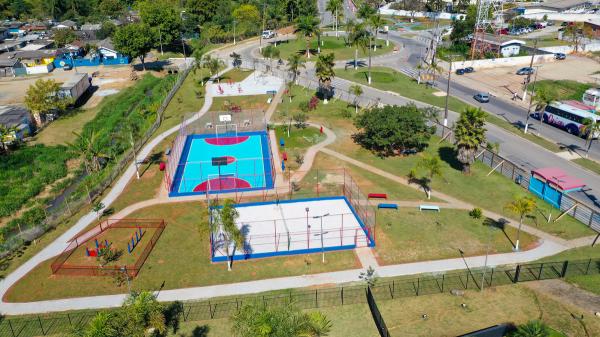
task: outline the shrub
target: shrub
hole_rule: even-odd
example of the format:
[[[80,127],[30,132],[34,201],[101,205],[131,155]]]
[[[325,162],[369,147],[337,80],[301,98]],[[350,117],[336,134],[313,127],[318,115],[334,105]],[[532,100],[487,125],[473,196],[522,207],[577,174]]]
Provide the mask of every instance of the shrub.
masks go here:
[[[308,104],[308,107],[309,111],[315,110],[317,108],[319,101],[318,97],[316,96],[312,96]]]
[[[480,219],[482,216],[482,210],[479,208],[473,208],[469,213],[470,216],[475,219]]]
[[[298,113],[293,116],[293,119],[297,128],[306,128],[307,124],[306,121],[308,120],[308,116],[306,114],[302,113]]]

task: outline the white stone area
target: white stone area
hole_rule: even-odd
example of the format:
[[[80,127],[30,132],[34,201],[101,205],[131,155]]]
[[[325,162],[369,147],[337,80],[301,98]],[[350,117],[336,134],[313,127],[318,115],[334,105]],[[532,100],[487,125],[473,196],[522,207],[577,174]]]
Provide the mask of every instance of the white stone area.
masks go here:
[[[212,96],[217,97],[252,95],[257,95],[268,94],[269,92],[278,91],[283,84],[283,80],[280,78],[255,71],[241,82],[230,82],[223,80],[219,83],[214,82],[207,85],[207,90]]]

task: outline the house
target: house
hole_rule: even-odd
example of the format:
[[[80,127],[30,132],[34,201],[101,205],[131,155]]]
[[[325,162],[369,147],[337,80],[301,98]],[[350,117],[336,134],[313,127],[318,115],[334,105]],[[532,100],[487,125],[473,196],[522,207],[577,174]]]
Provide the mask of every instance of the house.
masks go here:
[[[547,0],[549,1],[524,3],[522,5],[524,9],[524,14],[545,13],[577,13],[593,7],[593,0]]]
[[[0,43],[0,54],[7,52],[15,51],[16,50],[26,45],[24,44],[26,43],[12,40],[13,41],[5,41],[4,43]]]
[[[77,24],[73,21],[69,20],[65,20],[65,21],[59,23],[53,27],[51,28],[54,29],[68,29],[77,30]]]
[[[86,23],[80,27],[80,31],[78,35],[79,35],[86,40],[94,40],[97,38],[97,34],[101,29],[102,25],[100,24],[94,24]]]
[[[30,111],[24,107],[11,105],[7,105],[5,106],[0,106],[0,125],[10,128],[14,127],[17,131],[12,132],[12,135],[6,137],[0,141],[7,143],[11,143],[15,140],[20,140],[32,134],[33,131],[32,126],[32,119]]]
[[[16,72],[15,69],[19,68],[23,68],[23,67],[18,59],[14,58],[8,58],[0,57],[0,77],[12,77],[16,76]]]
[[[600,18],[593,18],[595,19],[590,19],[584,22],[584,31],[588,31],[592,33],[592,38],[596,39],[600,39]]]
[[[22,27],[24,24],[20,22],[10,22],[7,26],[8,29],[11,36],[22,36],[26,34],[26,32]]]
[[[521,47],[527,43],[521,40],[515,39],[509,39],[507,40],[502,36],[487,34],[485,35],[484,42],[489,44],[491,50],[501,55],[501,57],[510,57],[519,55],[521,51]]]
[[[46,24],[42,22],[36,21],[38,22],[34,22],[26,24],[23,26],[21,28],[27,32],[44,32],[48,30],[48,28]]]
[[[22,51],[31,51],[36,50],[49,49],[54,45],[54,41],[48,40],[38,39],[40,40],[35,40],[30,42],[26,45],[18,50]]]
[[[0,27],[0,42],[10,37],[9,29],[6,27]]]
[[[107,65],[118,64],[128,64],[130,61],[129,57],[118,52],[115,49],[110,38],[107,38],[97,43],[98,53],[101,55],[103,64]]]
[[[52,71],[55,67],[53,62],[59,52],[60,51],[54,50],[35,50],[31,51],[18,51],[6,53],[8,59],[9,58],[18,59],[23,66],[26,74],[35,74],[48,73]],[[17,71],[16,74],[20,75],[24,73]]]

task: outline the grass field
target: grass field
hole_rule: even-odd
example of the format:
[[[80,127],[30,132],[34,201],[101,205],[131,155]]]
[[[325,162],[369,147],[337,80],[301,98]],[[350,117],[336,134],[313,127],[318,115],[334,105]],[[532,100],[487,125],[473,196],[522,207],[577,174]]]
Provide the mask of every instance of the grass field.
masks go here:
[[[578,260],[596,259],[600,259],[600,245],[598,243],[593,247],[589,246],[572,249],[559,253],[559,254],[542,259],[541,262],[548,261]],[[567,276],[566,281],[574,284],[581,288],[594,293],[600,295],[600,275],[595,274],[593,275],[571,276]],[[598,265],[596,268],[600,268]]]
[[[278,142],[282,138],[285,142],[285,147],[278,146],[280,152],[286,152],[288,157],[286,164],[287,169],[294,170],[301,166],[306,152],[308,148],[321,142],[326,139],[325,135],[320,133],[319,129],[312,127],[296,128],[292,122],[289,137],[287,131],[288,125],[279,125],[275,126],[276,138]],[[281,154],[279,158],[283,158]]]
[[[583,167],[597,174],[600,174],[600,163],[596,162],[596,161],[585,158],[578,158],[572,161]]]
[[[49,124],[40,132],[35,135],[33,143],[35,144],[56,145],[69,143],[74,141],[77,136],[73,132],[80,133],[86,123],[94,119],[103,104],[110,104],[111,98],[110,96],[104,98],[100,105],[89,109],[76,109],[71,111],[65,115],[63,115],[58,119]]]
[[[555,46],[563,46],[570,45],[570,41],[560,40],[558,38],[558,33],[553,33],[551,34],[542,36],[537,38],[537,47],[539,48]],[[525,40],[527,46],[533,48],[534,44],[534,39],[524,39],[524,42]]]
[[[202,78],[207,79],[209,75],[208,70],[204,69],[203,71],[198,70],[196,73],[190,72],[180,88],[175,95],[165,110],[163,116],[163,120],[156,134],[163,132],[180,123],[183,117],[190,113],[199,111],[202,107],[204,102],[205,87],[201,85]]]
[[[542,80],[536,82],[536,89],[548,89],[555,90],[557,94],[556,100],[581,100],[584,92],[588,89],[594,85],[590,83],[581,83],[576,81],[570,80]]]
[[[253,70],[249,69],[241,69],[235,68],[228,71],[221,75],[220,80],[223,81],[228,82],[226,81],[240,82],[242,81],[252,74]]]
[[[222,263],[214,264],[210,262],[209,239],[206,208],[199,202],[179,202],[149,207],[133,213],[128,217],[137,218],[163,218],[167,225],[160,239],[138,275],[131,283],[132,289],[137,290],[159,289],[164,281],[164,289],[170,289],[248,281],[253,280],[358,268],[359,264],[353,251],[343,251],[327,253],[327,264],[321,264],[319,255],[303,255],[249,260],[234,263],[232,272],[228,272],[226,264]],[[51,259],[38,266],[12,287],[5,298],[10,301],[25,301],[123,293],[127,291],[126,286],[118,287],[112,277],[83,277],[56,275],[51,275],[50,265]]]
[[[543,295],[535,293],[521,285],[511,285],[486,289],[485,292],[467,291],[464,296],[454,296],[447,293],[435,295],[414,297],[383,301],[378,301],[378,305],[392,336],[455,336],[502,323],[523,324],[530,320],[541,319],[552,328],[569,336],[595,336],[600,334],[600,322],[590,314],[579,309],[555,301]],[[574,318],[583,315],[585,328]],[[428,314],[428,319],[422,319],[422,314]],[[465,308],[461,307],[462,303],[466,304]]]
[[[336,60],[350,60],[354,58],[356,48],[347,46],[343,36],[337,38],[333,36],[326,36],[322,38],[321,53],[325,54],[333,52]],[[306,59],[306,50],[307,44],[305,38],[301,38],[282,42],[280,42],[276,45],[280,52],[280,58],[285,60],[292,54],[296,53],[302,55]],[[386,46],[385,40],[377,40],[377,50],[372,52],[372,56],[376,56],[388,53],[393,50],[393,43],[390,42],[390,46]],[[317,39],[313,38],[310,42],[311,61],[315,61],[317,57]],[[364,58],[368,56],[368,50],[364,51],[359,48],[358,54],[359,58]],[[381,34],[379,38],[383,38]]]
[[[417,209],[401,208],[397,210],[378,210],[377,215],[378,220],[376,253],[380,262],[387,264],[394,264],[460,257],[459,249],[467,256],[485,255],[489,241],[490,254],[511,252],[516,238],[516,229],[507,226],[504,231],[497,227],[484,225],[484,223],[496,225],[492,219],[472,219],[466,210],[443,209],[443,206],[441,212],[421,212]],[[522,232],[520,238],[522,251],[534,247],[537,241],[535,237]]]

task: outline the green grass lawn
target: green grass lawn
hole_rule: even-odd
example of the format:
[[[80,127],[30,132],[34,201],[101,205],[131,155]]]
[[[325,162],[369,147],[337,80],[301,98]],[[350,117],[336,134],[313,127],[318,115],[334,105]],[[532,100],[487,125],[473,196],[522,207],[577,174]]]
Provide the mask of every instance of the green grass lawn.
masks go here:
[[[276,138],[278,142],[282,138],[285,142],[285,147],[278,146],[280,152],[286,151],[288,158],[286,165],[287,169],[294,170],[299,168],[302,164],[306,152],[308,148],[321,142],[326,138],[324,134],[321,134],[319,129],[312,127],[298,128],[292,123],[289,135],[289,138],[287,130],[290,125],[279,125],[275,126]],[[283,158],[281,154],[279,158]]]
[[[589,246],[572,249],[559,253],[559,254],[541,259],[540,262],[551,261],[562,261],[567,260],[572,261],[594,259],[600,259],[600,245],[596,244],[594,247]],[[567,281],[576,285],[579,287],[594,293],[600,295],[600,276],[598,273],[600,266],[592,264],[590,268],[592,275],[569,275],[570,268],[568,270],[566,280]]]
[[[329,53],[334,52],[336,60],[349,60],[354,58],[355,52],[355,47],[347,47],[343,35],[338,38],[334,36],[326,36],[322,38],[321,53]],[[277,46],[280,52],[280,58],[285,60],[292,54],[297,53],[302,55],[306,58],[307,41],[303,38],[299,38],[297,39],[278,43]],[[372,56],[376,56],[388,53],[392,51],[394,46],[392,42],[387,47],[385,40],[380,40],[384,37],[382,33],[379,40],[377,40],[377,50],[372,51]],[[317,57],[317,39],[315,38],[310,41],[310,50],[311,56],[309,61],[316,61]],[[368,50],[364,51],[359,48],[358,54],[359,58],[364,58],[368,56]]]
[[[136,290],[159,289],[164,281],[164,289],[170,289],[248,281],[253,280],[358,268],[359,264],[353,251],[327,252],[327,264],[321,264],[320,255],[299,255],[234,262],[232,271],[228,273],[226,263],[211,263],[210,258],[206,208],[199,202],[183,202],[154,206],[132,213],[131,218],[164,218],[167,226],[137,277],[131,283],[132,289]],[[52,259],[39,265],[13,286],[5,298],[10,301],[26,301],[122,293],[127,291],[126,286],[118,287],[112,277],[96,277],[51,275],[50,266]]]
[[[416,100],[442,108],[445,108],[445,96],[435,96],[434,93],[441,90],[426,87],[424,84],[419,84],[413,79],[390,68],[384,67],[372,67],[372,82],[371,86],[381,90],[395,92],[407,98]],[[360,68],[356,70],[348,68],[348,70],[336,69],[336,76],[344,79],[362,84],[367,86],[368,72],[367,68]],[[470,105],[454,97],[449,97],[449,109],[455,111],[459,112],[470,106]]]
[[[542,36],[537,38],[537,47],[539,48],[555,46],[563,46],[570,45],[570,41],[560,40],[558,38],[558,33],[553,33],[548,35]],[[527,46],[533,48],[534,44],[534,39],[524,39],[524,42],[525,40]]]
[[[540,319],[556,331],[561,331],[569,336],[594,336],[600,334],[600,322],[592,314],[558,302],[546,296],[532,291],[523,286],[508,285],[488,289],[483,292],[473,291],[466,291],[465,296],[454,296],[449,293],[415,297],[403,298],[395,300],[378,301],[378,306],[386,322],[388,328],[392,336],[455,336],[503,323],[523,324],[531,320]],[[585,328],[574,318],[580,315],[584,316]],[[424,314],[428,315],[426,321],[420,317]],[[461,307],[462,303],[466,304],[466,308]],[[564,336],[560,334],[555,336]]]
[[[596,161],[585,158],[578,158],[574,160],[572,160],[572,161],[585,168],[597,174],[600,174],[600,163],[596,162]]]
[[[156,134],[160,134],[162,132],[167,130],[172,127],[181,123],[182,118],[188,114],[199,111],[203,107],[204,101],[205,87],[201,85],[202,78],[207,79],[209,75],[207,70],[202,71],[198,70],[195,75],[193,71],[189,73],[189,74],[182,85],[173,98],[165,110],[163,116],[163,120]]]
[[[536,89],[540,88],[547,89],[555,90],[557,94],[556,100],[581,100],[584,92],[591,87],[595,86],[590,83],[581,83],[576,81],[570,80],[541,80],[536,82]]]
[[[226,81],[240,82],[242,81],[252,74],[253,70],[249,69],[242,69],[234,68],[224,73],[220,78],[221,82],[222,81],[228,82]]]
[[[99,111],[102,104],[110,104],[111,96],[104,98],[100,105],[93,108],[87,109],[82,108],[73,110],[67,114],[62,116],[58,119],[49,124],[37,134],[34,137],[33,144],[44,144],[49,146],[69,143],[74,141],[77,137],[72,133],[75,132],[80,133],[85,124],[93,119]]]
[[[446,209],[442,207],[441,212],[421,212],[415,208],[401,208],[397,210],[377,210],[378,223],[376,252],[379,260],[385,264],[393,264],[460,257],[459,249],[467,256],[485,255],[489,241],[491,254],[511,252],[516,238],[516,229],[506,226],[504,231],[497,227],[485,225],[490,223],[495,224],[492,219],[474,219],[468,215],[468,210]],[[537,241],[535,237],[522,232],[520,238],[521,249],[525,250],[534,247]]]
[[[230,96],[226,97],[217,97],[213,98],[213,103],[208,111],[228,111],[228,106],[235,105],[239,106],[243,109],[261,110],[265,110],[269,107],[268,99],[271,95],[264,94],[262,95]]]

